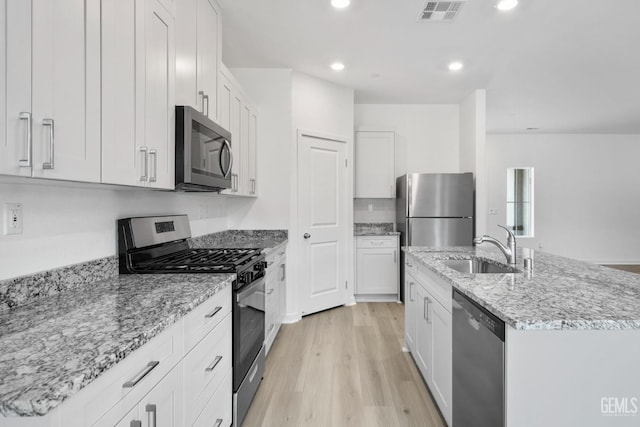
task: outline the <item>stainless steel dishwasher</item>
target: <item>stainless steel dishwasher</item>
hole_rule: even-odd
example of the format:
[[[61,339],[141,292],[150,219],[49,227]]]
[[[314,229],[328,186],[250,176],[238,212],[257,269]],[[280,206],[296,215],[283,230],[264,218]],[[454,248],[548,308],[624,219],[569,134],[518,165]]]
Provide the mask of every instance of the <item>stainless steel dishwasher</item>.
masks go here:
[[[453,379],[452,421],[453,427],[501,427],[505,425],[504,401],[505,397],[504,354],[505,325],[503,321],[454,289],[453,296]]]

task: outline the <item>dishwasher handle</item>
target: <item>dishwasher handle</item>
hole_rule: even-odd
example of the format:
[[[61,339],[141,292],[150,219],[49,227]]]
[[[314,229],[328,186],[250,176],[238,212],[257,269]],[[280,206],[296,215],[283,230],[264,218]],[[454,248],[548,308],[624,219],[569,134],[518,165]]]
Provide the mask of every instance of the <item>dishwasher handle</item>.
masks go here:
[[[503,342],[505,341],[505,323],[492,313],[487,310],[458,291],[454,289],[453,294],[453,304],[463,309],[470,320],[484,327]]]

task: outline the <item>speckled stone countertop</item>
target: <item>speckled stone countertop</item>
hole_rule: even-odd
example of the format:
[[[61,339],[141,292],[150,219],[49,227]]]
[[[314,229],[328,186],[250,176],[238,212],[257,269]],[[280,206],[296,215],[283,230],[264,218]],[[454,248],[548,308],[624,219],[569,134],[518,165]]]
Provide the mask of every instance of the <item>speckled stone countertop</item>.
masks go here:
[[[9,416],[26,416],[43,415],[89,384],[104,372],[223,288],[231,284],[235,274],[151,274],[116,276],[82,287],[35,300],[31,303],[0,314],[0,413]]]
[[[516,329],[527,330],[605,330],[640,329],[640,275],[523,248],[518,249],[518,269],[523,270],[523,254],[534,259],[534,265],[532,273],[482,274],[467,274],[458,272],[439,262],[446,259],[462,259],[474,256],[505,263],[505,258],[497,248],[482,245],[478,247],[438,248],[407,247],[403,249],[462,293],[469,297]]]
[[[354,236],[380,236],[399,235],[399,232],[394,231],[394,223],[354,223]]]
[[[287,241],[288,233],[286,230],[228,230],[220,232],[192,238],[190,241],[190,247],[195,248],[216,248],[220,247],[233,248],[260,248],[264,250],[265,255],[269,255],[271,251]]]

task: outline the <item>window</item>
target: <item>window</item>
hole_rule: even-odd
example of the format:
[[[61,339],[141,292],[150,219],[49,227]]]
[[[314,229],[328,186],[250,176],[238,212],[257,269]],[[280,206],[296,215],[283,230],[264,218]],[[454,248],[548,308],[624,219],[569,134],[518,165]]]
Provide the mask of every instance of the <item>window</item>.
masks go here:
[[[534,193],[533,189],[534,177],[534,168],[509,168],[507,171],[507,196],[506,217],[507,227],[511,229],[516,236],[530,237],[534,237],[534,218],[533,199]]]

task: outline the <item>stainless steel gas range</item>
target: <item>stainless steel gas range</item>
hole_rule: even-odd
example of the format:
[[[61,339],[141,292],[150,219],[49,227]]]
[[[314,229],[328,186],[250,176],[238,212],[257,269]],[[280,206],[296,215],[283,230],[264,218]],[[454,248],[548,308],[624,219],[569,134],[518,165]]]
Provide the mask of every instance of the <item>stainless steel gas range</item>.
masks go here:
[[[233,326],[233,426],[240,426],[257,391],[264,373],[265,285],[266,264],[264,255],[260,249],[215,248],[207,249],[189,249],[188,239],[192,236],[187,215],[170,216],[141,217],[120,219],[117,223],[118,235],[119,269],[121,274],[204,273],[236,273],[236,279],[233,283],[233,300],[232,304]]]

